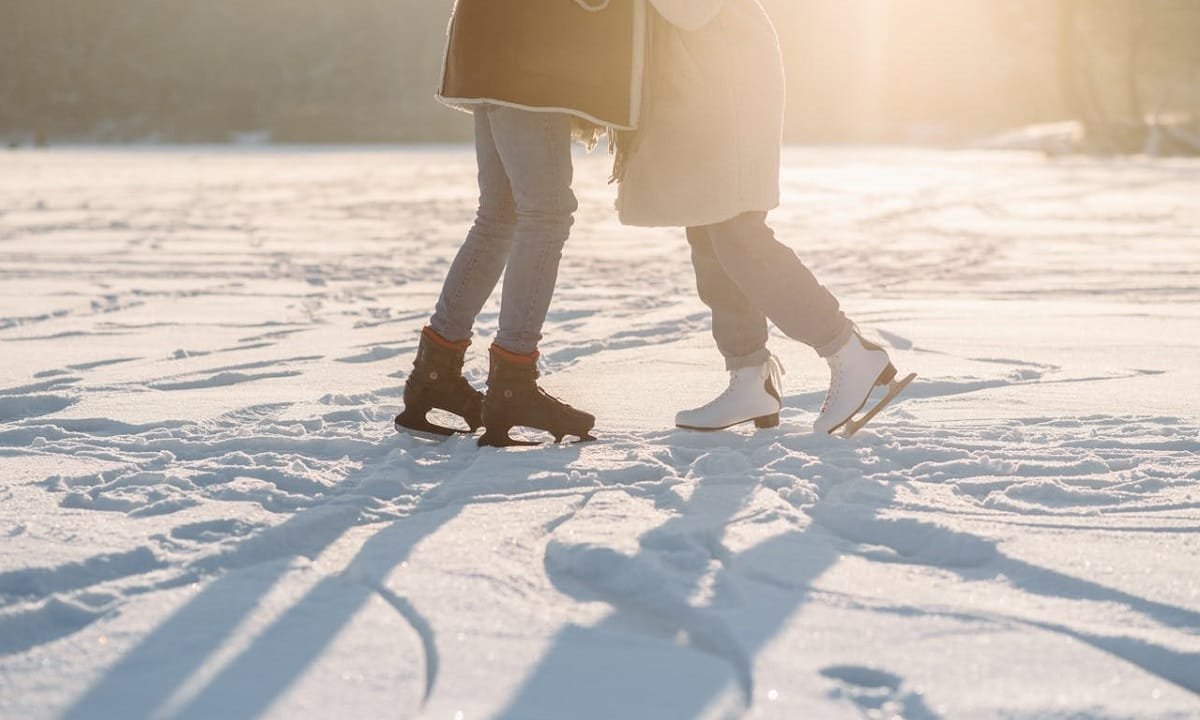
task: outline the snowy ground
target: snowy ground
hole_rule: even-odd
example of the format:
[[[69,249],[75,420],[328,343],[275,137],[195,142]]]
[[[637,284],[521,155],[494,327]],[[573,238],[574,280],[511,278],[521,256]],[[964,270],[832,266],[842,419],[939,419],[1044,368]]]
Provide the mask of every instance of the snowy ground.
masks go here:
[[[391,424],[416,339],[473,209],[473,156],[464,148],[420,150],[188,150],[16,152],[0,156],[0,713],[5,718],[277,717],[572,718],[1197,718],[1200,704],[1200,163],[1039,159],[1033,155],[876,150],[789,150],[777,226],[862,326],[881,335],[902,370],[921,373],[906,398],[852,442],[809,435],[827,372],[812,352],[779,336],[772,342],[788,370],[787,409],[780,429],[697,434],[671,429],[674,410],[705,400],[725,383],[679,232],[622,229],[614,223],[605,157],[580,158],[577,183],[582,205],[543,345],[547,387],[599,416],[600,443],[515,451],[478,450],[470,437],[438,444],[394,434]],[[480,385],[497,309],[484,314],[468,368]]]

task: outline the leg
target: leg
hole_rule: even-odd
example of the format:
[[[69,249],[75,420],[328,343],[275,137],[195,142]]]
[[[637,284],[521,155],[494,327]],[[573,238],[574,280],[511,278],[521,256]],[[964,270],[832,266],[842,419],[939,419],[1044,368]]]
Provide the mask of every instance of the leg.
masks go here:
[[[733,219],[707,228],[713,247],[713,251],[720,265],[751,302],[788,336],[813,347],[823,357],[830,357],[847,342],[854,332],[853,325],[844,315],[836,298],[820,284],[791,249],[779,242],[765,221],[766,213],[746,213]]]
[[[413,369],[405,383],[403,411],[394,419],[397,429],[437,435],[449,435],[463,430],[434,424],[426,416],[431,409],[444,410],[460,416],[472,432],[482,424],[482,393],[474,389],[462,375],[465,355],[476,316],[494,289],[505,264],[515,225],[512,194],[492,137],[487,106],[475,111],[475,133],[480,199],[476,220],[448,273],[430,325],[422,333]]]
[[[571,120],[564,114],[530,112],[497,106],[491,114],[493,137],[512,190],[515,206],[516,226],[504,281],[499,329],[491,352],[487,394],[483,402],[482,418],[486,429],[478,444],[485,446],[524,444],[509,437],[509,430],[516,425],[546,430],[558,441],[569,435],[588,440],[596,418],[548,395],[537,386],[537,348],[555,286],[562,250],[570,232],[577,203],[572,189]]]
[[[505,277],[500,318],[496,344],[514,354],[528,354],[536,351],[555,287],[563,246],[568,238],[578,204],[572,189],[571,120],[564,114],[531,112],[497,106],[491,113],[493,137],[510,184],[515,205],[516,225]]]
[[[516,226],[515,206],[511,186],[496,148],[491,119],[494,108],[485,106],[475,110],[475,141],[478,167],[479,205],[475,221],[449,270],[430,325],[440,335],[453,343],[470,339],[475,319],[497,284],[507,260]]]
[[[756,306],[789,336],[813,347],[828,361],[831,371],[830,390],[814,423],[814,431],[829,434],[845,427],[847,435],[853,434],[895,398],[915,376],[897,380],[897,372],[885,350],[861,338],[841,310],[835,297],[821,285],[790,249],[778,242],[765,221],[765,213],[751,213],[708,228],[716,255],[724,269]],[[853,418],[867,404],[875,387],[887,387],[888,393],[861,417]]]
[[[676,416],[676,426],[696,430],[718,430],[750,421],[761,428],[778,426],[781,404],[781,368],[766,348],[768,333],[766,319],[726,272],[714,252],[713,239],[705,226],[687,228],[699,296],[712,311],[712,332],[730,373],[730,386],[715,399],[699,407],[679,412]]]
[[[725,358],[727,369],[731,371],[754,366],[760,366],[768,360],[770,355],[766,348],[768,332],[765,316],[751,302],[725,271],[714,252],[712,240],[706,228],[692,227],[687,230],[699,298],[712,310],[712,332],[719,350]]]

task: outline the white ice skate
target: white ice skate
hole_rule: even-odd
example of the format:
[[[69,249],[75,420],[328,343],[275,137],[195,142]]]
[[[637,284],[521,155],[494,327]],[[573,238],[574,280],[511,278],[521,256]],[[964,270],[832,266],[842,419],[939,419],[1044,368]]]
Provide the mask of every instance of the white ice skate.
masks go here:
[[[778,426],[781,406],[781,377],[784,369],[773,355],[769,360],[761,365],[731,371],[729,386],[721,395],[701,407],[679,412],[676,416],[676,425],[681,428],[693,430],[714,431],[753,421],[758,428],[769,428]]]
[[[852,436],[899,395],[917,375],[911,374],[901,380],[896,380],[897,371],[884,349],[865,340],[856,331],[847,343],[827,360],[831,370],[831,386],[821,411],[814,423],[814,432],[832,434],[841,429],[844,437]],[[859,418],[853,417],[865,406],[875,387],[887,387],[887,394]]]

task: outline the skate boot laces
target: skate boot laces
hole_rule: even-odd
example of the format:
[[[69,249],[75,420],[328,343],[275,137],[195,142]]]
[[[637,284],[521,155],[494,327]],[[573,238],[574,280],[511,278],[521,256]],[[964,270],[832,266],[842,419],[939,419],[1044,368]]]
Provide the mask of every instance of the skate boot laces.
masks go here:
[[[820,411],[822,415],[830,408],[839,392],[843,373],[841,371],[841,358],[835,355],[828,358],[831,371],[831,384]]]

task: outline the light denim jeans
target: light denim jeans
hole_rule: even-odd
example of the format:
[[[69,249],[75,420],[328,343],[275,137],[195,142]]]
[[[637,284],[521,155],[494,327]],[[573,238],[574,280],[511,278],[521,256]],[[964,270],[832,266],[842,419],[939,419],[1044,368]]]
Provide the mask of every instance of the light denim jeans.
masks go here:
[[[760,365],[769,359],[767,318],[789,337],[812,346],[823,358],[832,355],[852,336],[853,326],[840,309],[839,302],[813,275],[792,250],[778,241],[773,231],[766,223],[766,212],[752,212],[718,224],[687,228],[699,296],[712,311],[712,333],[730,371]]]
[[[504,282],[496,344],[512,353],[527,354],[536,351],[555,287],[563,246],[568,238],[578,204],[572,189],[573,171],[571,152],[572,120],[566,114],[533,112],[492,105],[475,109],[475,138],[480,196],[476,219],[448,272],[430,326],[444,338],[453,342],[469,339],[477,316],[504,273]]]

